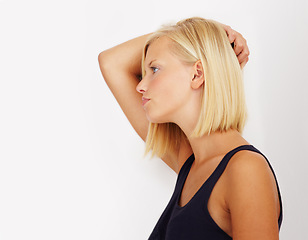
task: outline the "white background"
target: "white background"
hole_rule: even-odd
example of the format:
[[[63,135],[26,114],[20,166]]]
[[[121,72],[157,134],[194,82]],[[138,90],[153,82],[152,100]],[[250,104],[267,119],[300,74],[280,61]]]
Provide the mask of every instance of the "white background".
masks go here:
[[[98,66],[98,54],[104,50],[134,37],[154,31],[163,24],[180,20],[187,17],[199,16],[216,20],[229,25],[244,35],[251,51],[250,59],[244,70],[247,105],[249,110],[249,118],[243,136],[268,157],[277,175],[283,199],[284,218],[280,233],[281,239],[308,239],[307,227],[308,217],[307,173],[308,123],[307,77],[308,61],[308,5],[306,0],[213,1],[198,0],[182,1],[143,1],[139,0],[123,1],[76,0],[30,1],[0,0],[0,240],[35,239],[81,239],[147,239],[170,198],[175,184],[176,174],[158,158],[142,157],[145,144],[132,128],[103,79]]]

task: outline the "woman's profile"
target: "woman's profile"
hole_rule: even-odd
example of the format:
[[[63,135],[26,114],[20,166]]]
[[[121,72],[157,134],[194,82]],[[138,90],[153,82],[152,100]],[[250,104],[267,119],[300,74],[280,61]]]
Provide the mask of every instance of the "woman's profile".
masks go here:
[[[230,28],[215,21],[197,17],[193,17],[179,21],[173,25],[165,25],[153,33],[141,36],[99,53],[100,69],[107,84],[133,127],[146,144],[145,154],[152,152],[152,156],[156,155],[178,174],[174,193],[149,237],[150,240],[189,240],[206,239],[225,240],[229,239],[244,240],[270,240],[279,239],[279,231],[282,221],[282,201],[276,176],[267,158],[256,148],[244,139],[242,135],[247,116],[242,75],[242,69],[247,62],[249,54],[245,39],[238,33]]]

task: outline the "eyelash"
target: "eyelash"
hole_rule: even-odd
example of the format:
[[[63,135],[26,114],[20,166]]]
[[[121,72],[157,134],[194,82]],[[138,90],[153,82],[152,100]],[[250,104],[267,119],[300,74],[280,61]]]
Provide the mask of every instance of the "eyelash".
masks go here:
[[[157,67],[151,67],[152,71],[153,69],[153,73],[155,73],[157,72],[154,72],[154,68],[155,69],[159,70],[158,69]]]

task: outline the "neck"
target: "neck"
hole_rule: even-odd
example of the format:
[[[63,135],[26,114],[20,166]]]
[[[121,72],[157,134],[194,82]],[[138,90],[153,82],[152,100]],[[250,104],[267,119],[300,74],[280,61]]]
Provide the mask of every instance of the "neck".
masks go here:
[[[214,132],[209,135],[206,134],[201,137],[195,138],[188,138],[191,147],[195,157],[195,165],[203,164],[202,163],[217,156],[224,155],[231,150],[241,145],[249,144],[241,135],[237,130],[230,129],[230,130],[223,132],[218,131]],[[192,131],[182,131],[187,135],[185,136],[190,136]]]
[[[218,131],[203,135],[202,137],[194,138],[189,137],[193,131],[197,123],[200,113],[201,109],[200,92],[196,92],[190,100],[186,101],[186,104],[183,105],[181,111],[178,111],[178,115],[176,115],[174,123],[178,125],[186,135],[195,157],[194,164],[199,165],[197,164],[215,157],[216,156],[224,155],[231,150],[238,146],[242,145],[249,144],[241,135],[237,130],[230,129],[224,132],[220,132]]]

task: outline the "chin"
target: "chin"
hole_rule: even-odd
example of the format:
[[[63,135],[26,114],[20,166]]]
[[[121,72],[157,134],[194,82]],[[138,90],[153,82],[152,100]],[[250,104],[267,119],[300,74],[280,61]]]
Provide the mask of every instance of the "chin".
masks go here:
[[[152,108],[152,111],[146,111],[146,116],[149,122],[154,123],[168,123],[172,122],[171,118],[171,114],[172,114],[168,109],[167,113],[165,110],[163,114],[162,111],[158,112],[154,112]]]
[[[154,123],[158,123],[162,124],[163,123],[167,123],[171,122],[171,121],[165,118],[161,117],[157,117],[157,116],[155,117],[147,115],[147,118],[149,122]]]
[[[153,118],[155,119],[147,117],[148,121],[151,123],[164,123],[164,122],[158,119]]]

